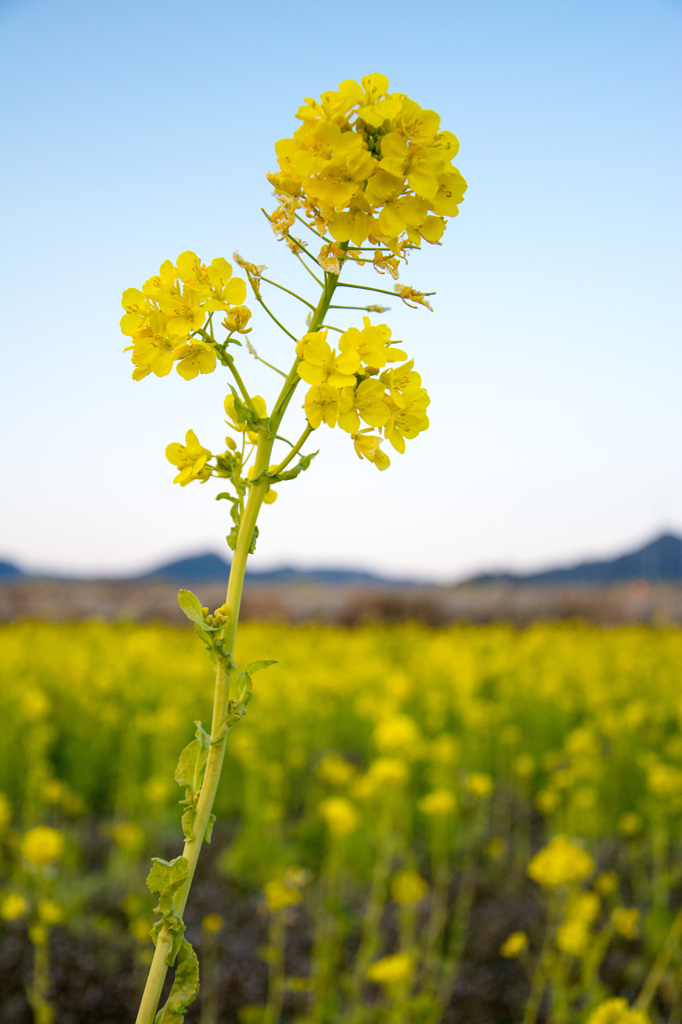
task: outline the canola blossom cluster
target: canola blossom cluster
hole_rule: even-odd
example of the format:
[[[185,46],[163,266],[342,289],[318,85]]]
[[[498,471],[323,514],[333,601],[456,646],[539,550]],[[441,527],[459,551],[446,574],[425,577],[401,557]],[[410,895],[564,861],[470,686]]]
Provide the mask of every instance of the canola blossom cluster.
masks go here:
[[[303,122],[290,138],[282,139],[275,145],[280,171],[268,175],[280,203],[270,218],[275,233],[285,235],[294,223],[299,208],[323,235],[328,230],[334,240],[361,246],[365,241],[388,248],[399,257],[407,247],[420,247],[422,239],[434,244],[440,241],[446,226],[446,218],[456,216],[467,186],[465,180],[452,163],[460,144],[453,133],[441,129],[439,114],[424,108],[402,93],[390,93],[388,77],[378,72],[362,78],[360,83],[349,79],[340,83],[338,91],[324,92],[319,101],[309,98],[295,115]]]
[[[122,333],[133,340],[127,351],[132,351],[133,379],[140,380],[152,372],[157,376],[166,376],[177,362],[177,371],[186,381],[216,368],[216,342],[202,330],[210,314],[222,311],[225,315],[224,325],[229,332],[245,333],[245,326],[252,314],[243,304],[246,296],[246,286],[243,280],[232,276],[232,267],[223,257],[215,258],[209,266],[203,264],[193,251],[180,253],[175,265],[168,259],[161,264],[159,274],[148,279],[141,289],[130,288],[123,292],[122,302],[125,312],[120,323]]]
[[[316,428],[323,422],[331,427],[338,426],[350,433],[358,456],[367,459],[382,471],[390,465],[390,458],[380,448],[382,432],[397,452],[405,453],[405,439],[413,439],[430,424],[425,411],[430,401],[427,391],[421,385],[421,377],[414,369],[414,360],[409,360],[394,369],[385,365],[407,359],[406,352],[391,345],[391,332],[386,324],[371,325],[369,318],[365,316],[363,329],[351,328],[340,335],[338,352],[328,344],[326,329],[304,335],[296,348],[300,359],[297,369],[298,376],[311,386],[305,398],[304,409],[310,426]],[[371,428],[378,428],[379,433],[373,433]]]

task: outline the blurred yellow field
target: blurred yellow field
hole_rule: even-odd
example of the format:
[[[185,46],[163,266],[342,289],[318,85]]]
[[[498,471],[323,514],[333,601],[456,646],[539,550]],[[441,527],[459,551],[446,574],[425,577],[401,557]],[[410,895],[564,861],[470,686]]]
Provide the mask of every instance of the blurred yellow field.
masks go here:
[[[244,624],[239,634],[237,665],[277,657],[280,662],[256,677],[248,715],[230,735],[208,871],[197,875],[197,906],[188,912],[188,933],[203,953],[202,995],[186,1019],[203,1021],[436,1021],[673,1022],[682,1019],[682,917],[680,913],[682,781],[682,632],[632,627],[604,630],[575,623],[516,630],[502,625],[431,630],[414,624],[345,629]],[[45,998],[58,1009],[68,986],[69,1021],[120,1021],[132,1014],[150,945],[153,897],[143,893],[150,856],[175,857],[181,850],[181,790],[172,779],[181,749],[193,739],[196,718],[208,728],[213,685],[208,661],[191,631],[163,626],[19,624],[1,629],[3,742],[0,752],[2,970],[8,1022],[25,1020],[30,946],[45,955]],[[98,963],[98,936],[106,936],[106,953]],[[90,949],[87,969],[74,950]],[[81,1016],[73,993],[83,993]]]

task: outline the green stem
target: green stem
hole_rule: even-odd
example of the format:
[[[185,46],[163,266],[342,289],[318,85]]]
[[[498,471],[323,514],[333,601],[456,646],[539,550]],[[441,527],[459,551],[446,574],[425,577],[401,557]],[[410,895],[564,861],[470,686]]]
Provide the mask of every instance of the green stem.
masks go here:
[[[261,280],[274,286],[292,296],[296,298],[314,311],[316,307],[296,293],[272,280],[261,276]]]
[[[254,480],[249,486],[248,498],[242,517],[230,572],[226,598],[227,623],[222,632],[223,644],[230,653],[234,651],[246,566],[259,512],[268,488],[267,479],[257,477],[268,468],[275,436],[299,378],[296,372],[297,358],[285,382],[270,419],[271,429],[266,436],[260,433],[254,468]],[[218,787],[224,758],[227,734],[224,727],[228,714],[230,668],[226,659],[216,652],[216,675],[210,745],[205,773],[192,825],[193,837],[185,842],[182,856],[188,861],[188,877],[175,898],[175,910],[181,918],[184,911]],[[165,923],[158,936],[154,955],[135,1024],[153,1024],[169,965],[168,961],[172,947],[172,936]],[[314,331],[324,319],[338,280],[334,275],[325,274],[323,293],[312,317],[310,329]],[[235,369],[231,367],[241,389],[244,385]]]
[[[675,918],[664,943],[648,974],[641,991],[634,1004],[634,1008],[638,1010],[647,1010],[677,949],[682,941],[682,909],[680,909]]]
[[[321,287],[324,287],[323,283],[305,263],[297,252],[292,253],[306,271]]]
[[[272,474],[276,474],[282,471],[293,459],[300,450],[303,445],[312,432],[314,428],[308,424],[301,436],[281,463],[272,470]]]

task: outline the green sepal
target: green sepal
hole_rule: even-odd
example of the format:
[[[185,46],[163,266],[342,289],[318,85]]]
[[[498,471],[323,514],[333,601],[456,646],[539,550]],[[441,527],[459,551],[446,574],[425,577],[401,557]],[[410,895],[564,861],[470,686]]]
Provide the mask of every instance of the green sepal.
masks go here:
[[[248,428],[254,432],[263,431],[267,434],[270,428],[270,422],[268,417],[263,418],[258,416],[257,412],[244,403],[234,387],[230,384],[230,389],[234,399],[234,407],[238,423],[246,423]]]
[[[210,626],[206,623],[203,613],[203,607],[197,596],[190,591],[181,589],[178,594],[178,603],[181,609],[187,617],[205,631],[216,631],[219,627]]]
[[[182,1024],[187,1009],[197,996],[199,989],[199,967],[197,958],[191,945],[183,938],[177,954],[177,964],[173,984],[167,1001],[157,1014],[155,1018],[154,1024]]]

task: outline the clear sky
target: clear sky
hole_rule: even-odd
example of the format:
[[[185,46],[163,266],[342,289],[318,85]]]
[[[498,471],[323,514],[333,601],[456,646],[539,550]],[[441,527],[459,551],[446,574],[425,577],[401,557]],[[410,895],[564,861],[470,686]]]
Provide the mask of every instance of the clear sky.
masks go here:
[[[275,240],[259,209],[273,204],[264,172],[275,168],[273,143],[296,128],[294,114],[302,99],[376,70],[389,75],[391,87],[436,110],[462,143],[457,163],[470,189],[440,248],[425,246],[402,275],[405,282],[437,293],[434,313],[393,306],[386,318],[413,356],[432,397],[430,426],[384,474],[356,458],[347,435],[322,427],[314,439],[322,450],[314,466],[265,510],[254,566],[334,564],[451,580],[485,567],[529,569],[583,556],[615,553],[664,529],[682,530],[680,358],[680,4],[674,0],[473,0],[332,4],[149,0],[4,0],[0,5],[3,122],[2,326],[3,514],[0,554],[30,568],[92,573],[139,570],[169,557],[224,548],[226,505],[212,500],[216,485],[175,487],[163,448],[192,427],[209,448],[221,444],[224,372],[186,382],[176,376],[133,383],[118,327],[121,291],[155,273],[161,261],[191,247],[206,261],[237,249],[285,283],[304,284],[296,263]],[[256,315],[252,341],[265,357],[288,365],[287,341]],[[272,396],[276,382],[245,356],[253,390]],[[297,308],[277,306],[301,334],[305,328]]]

